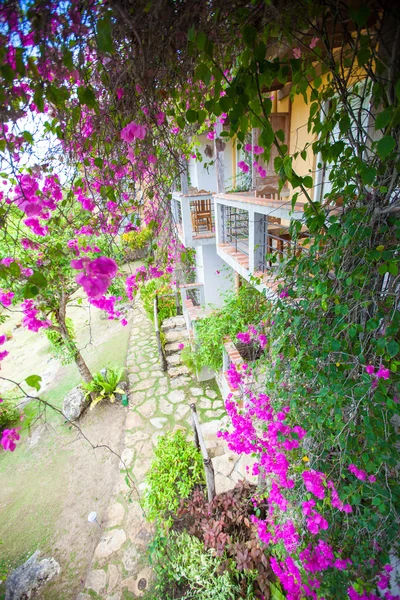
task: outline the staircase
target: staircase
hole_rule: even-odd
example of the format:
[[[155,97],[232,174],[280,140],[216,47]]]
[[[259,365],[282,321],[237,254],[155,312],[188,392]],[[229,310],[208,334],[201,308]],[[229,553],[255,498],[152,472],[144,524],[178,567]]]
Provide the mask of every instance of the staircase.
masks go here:
[[[183,344],[187,345],[189,342],[189,338],[184,318],[183,316],[176,316],[164,320],[161,326],[161,330],[165,339],[165,351],[167,363],[167,372],[171,378],[177,377],[181,375],[185,375],[190,373],[190,369],[181,363],[181,350],[178,345]]]

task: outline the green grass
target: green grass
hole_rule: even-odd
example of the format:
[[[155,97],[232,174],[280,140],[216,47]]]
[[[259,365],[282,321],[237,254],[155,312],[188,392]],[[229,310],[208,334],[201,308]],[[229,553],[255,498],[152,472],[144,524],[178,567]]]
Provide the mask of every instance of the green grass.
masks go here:
[[[52,549],[57,542],[55,534],[59,525],[59,507],[62,502],[63,488],[66,484],[66,470],[74,450],[69,444],[71,435],[69,429],[63,426],[63,417],[50,409],[46,410],[46,421],[54,430],[40,438],[37,446],[30,448],[25,441],[29,434],[27,428],[21,432],[21,442],[13,453],[0,451],[0,487],[2,491],[2,517],[0,521],[0,576],[5,567],[10,571],[23,562],[38,548],[46,555],[52,555]],[[125,366],[129,337],[129,327],[122,327],[95,349],[91,349],[87,361],[89,368],[94,372],[110,365]],[[62,377],[42,394],[42,398],[57,408],[61,408],[64,397],[72,388],[79,384],[81,379],[75,363],[63,368]],[[34,423],[39,413],[39,404],[33,401],[26,409],[26,418],[23,425]],[[4,593],[4,585],[0,585],[0,600]],[[61,598],[55,590],[54,598]]]

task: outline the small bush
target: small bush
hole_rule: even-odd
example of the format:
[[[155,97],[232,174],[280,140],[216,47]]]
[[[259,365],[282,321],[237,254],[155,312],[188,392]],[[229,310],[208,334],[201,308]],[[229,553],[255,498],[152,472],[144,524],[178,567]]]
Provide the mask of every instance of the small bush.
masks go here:
[[[113,367],[108,367],[104,376],[101,372],[94,374],[92,381],[89,383],[82,382],[81,384],[87,395],[92,394],[95,396],[91,403],[90,408],[91,410],[100,402],[107,397],[111,402],[115,402],[115,393],[123,394],[125,391],[117,387],[120,381],[123,373],[123,368]]]
[[[160,278],[150,280],[142,285],[140,289],[140,296],[147,314],[152,321],[154,318],[154,299],[157,293],[160,296],[173,293],[173,290],[168,279],[165,276]],[[159,297],[159,301],[158,305],[159,309],[159,317],[160,323],[165,319],[176,315],[176,311],[175,296],[170,296],[168,297]]]
[[[203,543],[196,538],[184,532],[180,534],[172,532],[168,538],[162,540],[157,545],[151,556],[156,576],[156,580],[154,585],[156,593],[154,599],[172,600],[178,597],[182,600],[193,598],[200,600],[234,600],[238,597],[239,587],[236,580],[234,570],[223,568],[223,559],[212,554],[210,550],[205,549]],[[255,596],[247,596],[249,600]]]
[[[147,488],[144,500],[148,518],[151,521],[162,519],[177,510],[181,499],[188,498],[195,486],[199,484],[204,484],[204,469],[201,455],[193,443],[186,441],[184,432],[179,430],[174,433],[169,433],[159,438],[157,446],[154,452],[155,458],[146,477]]]
[[[16,407],[16,403],[15,399],[9,398],[3,395],[0,401],[0,432],[7,428],[11,425],[15,423],[19,418],[19,412]]]
[[[127,246],[131,250],[142,250],[147,246],[150,241],[152,236],[152,232],[149,227],[145,227],[139,230],[127,232],[122,235],[122,239],[125,246]]]

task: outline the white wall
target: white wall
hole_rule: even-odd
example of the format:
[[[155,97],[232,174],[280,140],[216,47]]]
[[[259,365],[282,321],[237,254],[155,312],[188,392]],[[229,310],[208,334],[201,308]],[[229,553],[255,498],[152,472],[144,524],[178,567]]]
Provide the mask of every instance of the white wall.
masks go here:
[[[221,308],[223,301],[223,293],[233,289],[233,271],[217,253],[215,245],[208,245],[204,246],[200,246],[196,248],[196,267],[197,281],[204,284],[205,305],[211,304]]]
[[[188,170],[190,181],[190,185],[200,190],[203,189],[208,192],[217,192],[217,181],[215,164],[211,165],[207,170],[204,166],[205,163],[210,163],[211,159],[204,153],[206,146],[209,145],[214,151],[214,141],[207,138],[205,133],[198,137],[199,144],[198,149],[203,158],[202,163],[191,158],[188,164]],[[227,190],[232,188],[232,143],[228,140],[224,153],[225,186]]]

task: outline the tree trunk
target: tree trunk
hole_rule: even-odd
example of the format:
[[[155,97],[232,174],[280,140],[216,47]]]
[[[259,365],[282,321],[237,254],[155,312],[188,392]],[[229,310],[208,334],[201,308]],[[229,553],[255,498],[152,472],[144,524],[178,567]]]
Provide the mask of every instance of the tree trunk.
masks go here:
[[[76,365],[82,378],[85,383],[89,383],[92,381],[93,377],[87,365],[75,343],[71,338],[66,325],[66,307],[68,299],[63,290],[61,293],[59,308],[54,313],[59,329],[61,335],[63,339],[72,351]]]

